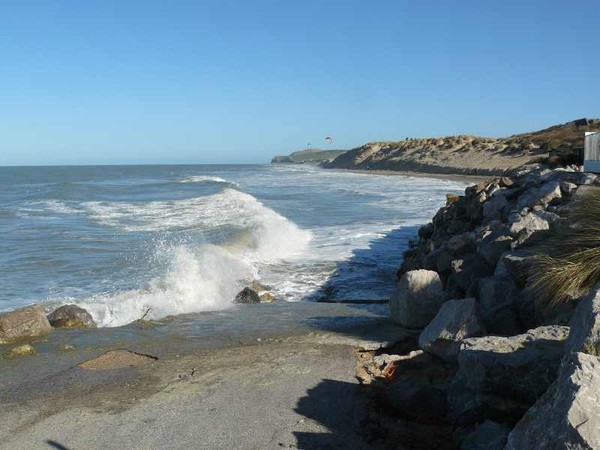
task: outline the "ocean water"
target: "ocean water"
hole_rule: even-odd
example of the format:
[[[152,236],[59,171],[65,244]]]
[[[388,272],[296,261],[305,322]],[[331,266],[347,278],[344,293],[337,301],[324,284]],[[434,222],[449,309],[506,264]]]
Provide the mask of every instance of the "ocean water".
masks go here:
[[[175,314],[225,310],[232,307],[234,297],[246,283],[256,280],[270,286],[279,301],[364,300],[388,298],[401,256],[420,225],[429,221],[433,213],[445,202],[445,193],[463,191],[465,182],[413,177],[374,175],[325,170],[309,166],[233,165],[181,165],[175,166],[7,167],[0,167],[0,311],[43,301],[49,310],[61,304],[76,303],[88,309],[100,325],[110,327],[124,325],[143,316],[156,319]]]

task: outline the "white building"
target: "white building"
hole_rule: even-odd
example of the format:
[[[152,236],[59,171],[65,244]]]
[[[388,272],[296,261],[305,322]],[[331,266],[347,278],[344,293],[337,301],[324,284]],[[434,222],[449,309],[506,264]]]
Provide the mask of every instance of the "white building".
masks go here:
[[[600,132],[586,132],[585,135],[584,158],[584,172],[600,172]]]

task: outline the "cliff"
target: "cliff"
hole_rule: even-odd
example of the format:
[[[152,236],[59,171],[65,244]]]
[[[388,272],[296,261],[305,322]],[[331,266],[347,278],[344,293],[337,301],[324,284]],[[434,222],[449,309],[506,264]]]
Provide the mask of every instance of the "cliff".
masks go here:
[[[434,138],[407,139],[403,141],[394,141],[372,142],[351,150],[339,156],[324,166],[330,168],[372,170],[416,171],[420,172],[489,175],[502,175],[507,171],[531,162],[544,161],[554,164],[569,164],[577,161],[583,149],[584,131],[600,131],[600,119],[580,119],[568,123],[537,131],[500,138],[492,138],[462,135]]]
[[[303,164],[305,163],[316,164],[333,161],[337,157],[347,152],[347,150],[333,150],[311,149],[306,149],[294,152],[287,156],[283,155],[275,156],[271,159],[271,164],[279,164],[283,163],[294,164]]]

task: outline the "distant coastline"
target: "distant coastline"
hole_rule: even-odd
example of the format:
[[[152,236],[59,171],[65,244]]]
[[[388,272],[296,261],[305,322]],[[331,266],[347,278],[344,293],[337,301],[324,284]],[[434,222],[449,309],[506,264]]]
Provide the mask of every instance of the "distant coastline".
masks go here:
[[[590,131],[600,131],[600,119],[589,119],[583,118],[537,131],[524,133],[500,138],[494,138],[464,135],[423,138],[406,138],[401,141],[389,141],[371,142],[335,155],[317,151],[313,157],[307,159],[307,150],[292,153],[289,157],[274,157],[271,163],[308,163],[317,164],[325,168],[336,169],[362,170],[368,173],[374,173],[382,171],[432,174],[453,175],[487,177],[504,175],[517,168],[532,163],[545,163],[551,167],[562,166],[580,162],[583,149],[584,133]]]

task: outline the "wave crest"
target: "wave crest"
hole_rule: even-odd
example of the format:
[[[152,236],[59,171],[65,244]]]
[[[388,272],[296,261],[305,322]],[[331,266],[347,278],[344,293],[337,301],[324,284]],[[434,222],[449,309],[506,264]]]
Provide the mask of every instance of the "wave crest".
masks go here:
[[[113,295],[96,296],[80,302],[93,316],[100,326],[120,326],[140,318],[146,311],[151,310],[147,317],[157,319],[168,315],[224,309],[231,306],[235,296],[248,280],[259,278],[259,266],[299,255],[306,249],[311,238],[310,231],[303,230],[250,195],[232,189],[228,189],[220,193],[207,197],[169,202],[151,202],[144,204],[87,202],[86,208],[92,217],[106,225],[126,231],[165,231],[186,228],[214,229],[221,227],[232,226],[239,230],[221,245],[207,244],[193,245],[171,244],[157,245],[152,260],[168,260],[166,271],[160,276],[153,279],[146,288],[130,290]]]

